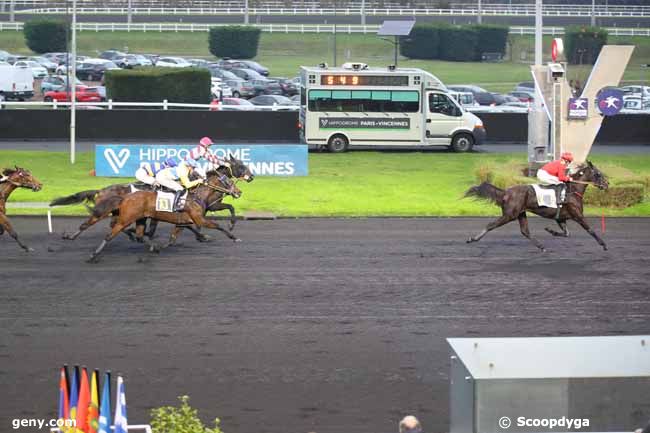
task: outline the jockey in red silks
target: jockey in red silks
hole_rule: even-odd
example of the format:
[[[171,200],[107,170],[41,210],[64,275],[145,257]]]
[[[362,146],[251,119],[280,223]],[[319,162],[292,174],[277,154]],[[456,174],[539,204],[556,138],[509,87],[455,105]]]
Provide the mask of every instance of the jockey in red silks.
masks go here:
[[[195,147],[190,150],[188,156],[185,157],[186,160],[192,160],[197,161],[201,159],[205,159],[211,163],[216,167],[223,166],[230,167],[230,164],[209,151],[209,147],[214,143],[209,137],[204,137],[199,141],[199,145]]]
[[[568,165],[573,162],[574,158],[571,152],[563,152],[559,160],[556,160],[548,163],[537,171],[537,177],[542,185],[555,185],[557,210],[556,219],[559,217],[560,210],[562,202],[561,198],[563,190],[566,186],[565,182],[570,182],[574,179],[567,175]]]

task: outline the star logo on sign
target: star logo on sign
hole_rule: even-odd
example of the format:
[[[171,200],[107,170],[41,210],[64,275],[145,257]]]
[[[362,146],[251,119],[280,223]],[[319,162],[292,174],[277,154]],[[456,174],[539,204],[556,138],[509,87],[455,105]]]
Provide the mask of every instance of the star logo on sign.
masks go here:
[[[578,99],[573,102],[573,108],[576,109],[583,109],[586,107],[584,106],[585,100],[583,99]]]
[[[606,103],[606,107],[609,108],[613,107],[614,108],[618,108],[617,104],[615,103],[620,100],[619,99],[615,97],[611,96],[607,98],[606,98],[604,102]]]

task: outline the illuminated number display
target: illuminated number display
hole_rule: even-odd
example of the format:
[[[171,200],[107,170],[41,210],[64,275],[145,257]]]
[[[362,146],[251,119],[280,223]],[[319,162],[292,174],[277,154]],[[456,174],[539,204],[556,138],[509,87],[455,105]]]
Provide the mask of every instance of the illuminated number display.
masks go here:
[[[381,76],[359,75],[342,75],[339,74],[335,75],[321,75],[321,85],[344,86],[350,85],[355,86],[408,86],[409,82],[408,76]]]

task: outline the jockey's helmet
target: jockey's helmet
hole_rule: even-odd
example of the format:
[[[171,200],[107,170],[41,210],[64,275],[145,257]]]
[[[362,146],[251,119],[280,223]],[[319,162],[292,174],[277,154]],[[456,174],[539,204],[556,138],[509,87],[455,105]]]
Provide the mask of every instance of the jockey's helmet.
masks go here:
[[[199,144],[204,147],[208,147],[212,145],[213,143],[213,142],[208,136],[201,138]]]
[[[171,158],[167,158],[164,162],[164,166],[165,165],[168,167],[175,167],[178,165],[175,159],[170,157]]]
[[[189,158],[185,160],[185,163],[189,166],[195,168],[197,167],[197,163],[196,160],[192,159],[193,158]]]
[[[561,154],[561,159],[565,160],[569,162],[572,162],[574,158],[572,153],[570,152],[565,152]]]

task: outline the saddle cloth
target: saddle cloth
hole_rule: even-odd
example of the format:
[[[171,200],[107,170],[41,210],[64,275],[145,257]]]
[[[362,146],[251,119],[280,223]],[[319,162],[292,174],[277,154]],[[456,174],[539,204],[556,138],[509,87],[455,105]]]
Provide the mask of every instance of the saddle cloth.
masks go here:
[[[533,184],[532,186],[534,189],[536,194],[538,205],[542,207],[557,208],[557,204],[555,188],[537,184]],[[564,196],[565,192],[563,191],[562,195]]]
[[[175,194],[168,192],[158,191],[156,198],[156,211],[163,212],[173,212],[174,204],[174,200]],[[185,193],[181,196],[179,206],[181,209],[184,208],[188,192],[186,190]]]

